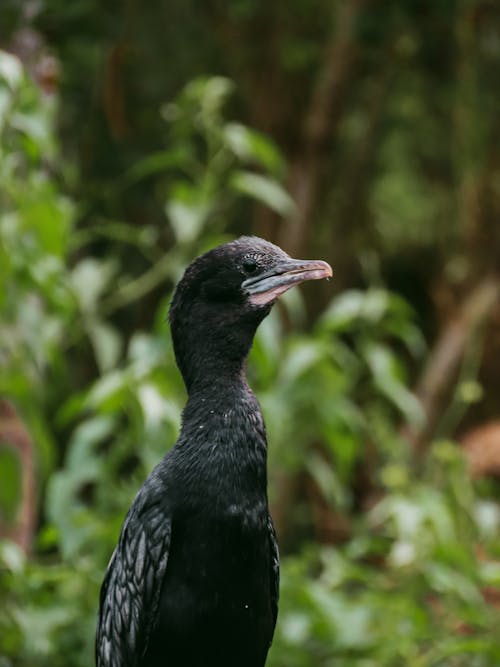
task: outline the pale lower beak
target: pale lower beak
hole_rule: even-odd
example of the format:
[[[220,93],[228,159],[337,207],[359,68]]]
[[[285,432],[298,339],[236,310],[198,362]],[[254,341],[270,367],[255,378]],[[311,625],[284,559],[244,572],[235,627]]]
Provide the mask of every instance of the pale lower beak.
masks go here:
[[[257,276],[249,278],[242,283],[242,288],[249,296],[249,301],[254,305],[264,305],[273,301],[290,288],[305,281],[332,277],[332,269],[329,264],[321,260],[300,260],[290,259],[283,261],[268,271]]]

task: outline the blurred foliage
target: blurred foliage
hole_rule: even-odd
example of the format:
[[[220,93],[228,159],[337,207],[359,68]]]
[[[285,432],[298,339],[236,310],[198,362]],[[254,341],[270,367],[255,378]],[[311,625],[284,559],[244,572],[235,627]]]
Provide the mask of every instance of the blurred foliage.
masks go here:
[[[64,110],[58,109],[59,96],[43,94],[16,57],[0,52],[0,395],[14,401],[35,442],[40,518],[33,555],[28,558],[12,542],[0,542],[0,667],[78,667],[91,664],[99,586],[126,511],[144,477],[176,439],[185,393],[174,361],[165,319],[169,292],[186,264],[198,253],[248,227],[248,198],[284,217],[293,216],[296,206],[283,184],[288,169],[281,152],[265,134],[228,119],[233,85],[228,78],[200,76],[217,61],[196,18],[187,23],[189,38],[200,39],[200,47],[188,56],[178,30],[139,11],[140,31],[165,42],[165,29],[180,54],[179,70],[172,74],[168,96],[147,66],[132,79],[143,90],[143,105],[134,118],[120,118],[118,109],[106,110],[114,132],[154,128],[142,144],[129,141],[128,154],[114,145],[95,116],[77,137],[70,136],[93,100],[68,94],[80,75],[86,82],[105,51],[105,28],[116,20],[111,8],[80,1],[63,10],[58,0],[49,0],[41,21],[68,63],[63,84]],[[290,292],[259,329],[249,364],[249,378],[261,402],[269,431],[270,497],[278,505],[283,472],[300,474],[314,490],[317,504],[346,529],[340,545],[307,506],[294,507],[287,554],[283,555],[280,615],[269,662],[269,667],[433,667],[492,667],[500,662],[495,629],[500,621],[493,593],[500,584],[500,509],[492,496],[476,495],[458,449],[448,441],[435,442],[425,461],[417,465],[398,425],[421,423],[421,407],[408,387],[412,370],[427,350],[413,310],[403,298],[385,287],[365,254],[367,286],[348,289],[328,302],[312,325],[299,292]],[[411,75],[392,95],[388,114],[396,119],[381,144],[368,197],[377,233],[363,236],[362,248],[370,250],[375,240],[393,257],[401,247],[458,242],[454,224],[436,232],[439,219],[453,220],[453,205],[439,181],[431,188],[422,170],[442,148],[438,128],[407,92],[426,83],[422,70],[413,71],[418,29],[408,27],[394,46],[394,56]],[[321,51],[313,36],[324,33],[322,3],[295,3],[304,33],[282,38],[277,47],[288,76],[305,76],[316,64]],[[363,142],[370,120],[361,112],[374,90],[363,87],[340,131],[336,157],[353,177],[350,148]],[[0,446],[0,509],[4,515],[14,515],[19,497],[16,462]],[[256,3],[240,0],[231,4],[231,24],[259,33],[262,14]],[[365,457],[370,459],[370,502],[360,507],[357,484]],[[345,207],[346,220],[353,214],[340,182],[333,185],[323,215],[333,206]],[[359,27],[367,52],[385,39],[369,20]],[[304,106],[299,91],[291,86],[284,93],[284,107]],[[143,50],[135,69],[161,51],[152,46]],[[397,7],[389,10],[391,31],[401,21]],[[284,7],[278,2],[271,20],[283,20]],[[189,11],[190,3],[173,3],[177,15]],[[419,135],[407,130],[412,117],[418,117]],[[255,51],[241,51],[240,59],[258,59]],[[445,107],[441,97],[434,101],[440,118]],[[321,249],[325,231],[314,241]],[[175,97],[171,92],[190,80]],[[65,153],[57,140],[65,136]]]

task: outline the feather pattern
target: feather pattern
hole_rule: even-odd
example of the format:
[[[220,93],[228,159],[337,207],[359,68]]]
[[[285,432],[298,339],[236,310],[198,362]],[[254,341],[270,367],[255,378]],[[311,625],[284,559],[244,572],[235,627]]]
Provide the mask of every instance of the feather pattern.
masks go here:
[[[159,503],[146,502],[145,493],[141,489],[125,520],[118,544],[110,560],[101,591],[98,629],[96,640],[96,666],[101,667],[136,667],[147,649],[149,637],[153,627],[157,612],[161,588],[167,565],[171,534],[171,525]]]

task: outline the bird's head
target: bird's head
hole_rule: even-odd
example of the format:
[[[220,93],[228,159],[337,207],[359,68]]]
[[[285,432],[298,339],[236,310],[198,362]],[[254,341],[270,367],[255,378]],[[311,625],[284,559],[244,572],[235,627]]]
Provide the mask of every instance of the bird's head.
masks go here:
[[[294,260],[277,246],[258,237],[242,237],[234,241],[218,246],[194,260],[187,268],[174,293],[169,316],[175,352],[178,364],[188,387],[195,378],[210,368],[232,372],[240,370],[250,348],[257,326],[268,313],[278,297],[290,288],[305,281],[329,277],[333,274],[331,268],[324,260]]]

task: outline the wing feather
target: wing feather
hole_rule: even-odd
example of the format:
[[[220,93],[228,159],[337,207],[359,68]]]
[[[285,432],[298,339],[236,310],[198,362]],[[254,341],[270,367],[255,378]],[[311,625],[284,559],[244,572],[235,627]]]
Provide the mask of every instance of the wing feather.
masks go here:
[[[279,552],[275,529],[270,515],[268,518],[268,526],[271,551],[271,598],[273,617],[275,627],[278,613],[279,591],[280,573]]]
[[[119,542],[110,561],[101,590],[99,616],[95,647],[97,667],[137,667],[146,650],[157,612],[162,582],[166,571],[171,535],[171,522],[160,509],[158,505],[141,506],[139,496],[126,517]]]

